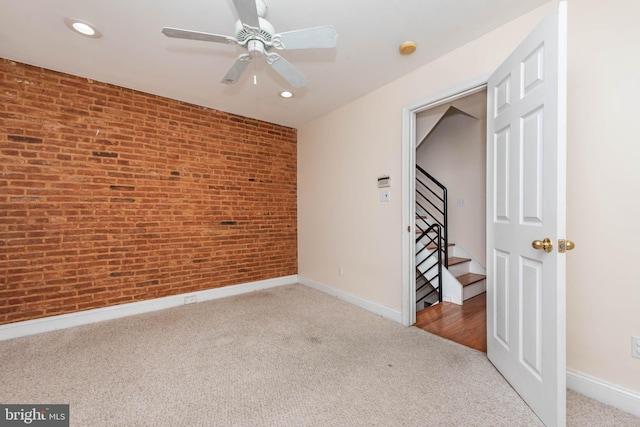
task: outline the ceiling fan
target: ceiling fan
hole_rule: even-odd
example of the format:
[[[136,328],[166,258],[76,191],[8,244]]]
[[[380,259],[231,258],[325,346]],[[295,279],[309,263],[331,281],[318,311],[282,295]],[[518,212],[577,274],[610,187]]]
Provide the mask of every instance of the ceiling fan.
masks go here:
[[[266,63],[270,66],[290,84],[295,88],[303,87],[308,81],[304,74],[280,55],[272,50],[308,49],[313,48],[332,48],[336,46],[337,34],[333,26],[323,26],[279,33],[275,33],[274,27],[265,19],[267,7],[262,0],[233,0],[239,19],[235,25],[235,37],[169,27],[164,27],[161,32],[168,37],[239,45],[248,51],[239,55],[221,79],[221,83],[228,84],[233,84],[237,82],[251,61],[256,58],[264,55]]]

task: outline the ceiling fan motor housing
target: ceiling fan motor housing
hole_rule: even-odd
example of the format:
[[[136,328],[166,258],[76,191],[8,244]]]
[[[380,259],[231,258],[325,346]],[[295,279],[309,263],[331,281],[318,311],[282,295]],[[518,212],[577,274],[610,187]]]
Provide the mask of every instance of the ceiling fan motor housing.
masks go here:
[[[240,20],[237,21],[235,25],[236,38],[240,46],[245,46],[252,56],[259,56],[270,50],[272,46],[272,38],[275,33],[275,30],[272,24],[263,18],[258,17],[260,28],[256,29],[248,26],[244,26]]]

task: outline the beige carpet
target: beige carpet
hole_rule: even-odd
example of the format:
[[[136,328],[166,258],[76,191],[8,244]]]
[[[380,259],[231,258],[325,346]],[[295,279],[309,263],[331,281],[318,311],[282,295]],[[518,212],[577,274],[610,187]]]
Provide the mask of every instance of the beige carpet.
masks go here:
[[[40,335],[0,342],[0,403],[69,403],[72,426],[510,426],[541,426],[540,422],[486,359],[485,354],[445,340],[415,328],[407,328],[304,286],[293,285]],[[640,426],[640,419],[573,393],[568,393],[568,425],[590,426]]]

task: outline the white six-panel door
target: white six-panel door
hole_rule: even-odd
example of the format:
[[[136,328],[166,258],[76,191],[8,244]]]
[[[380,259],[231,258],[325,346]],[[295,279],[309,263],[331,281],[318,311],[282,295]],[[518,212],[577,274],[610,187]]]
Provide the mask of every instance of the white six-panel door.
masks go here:
[[[488,83],[487,160],[487,333],[488,357],[547,426],[564,425],[566,416],[565,283],[565,255],[557,251],[558,239],[565,239],[566,58],[566,2],[562,1],[557,6],[490,78]],[[553,246],[550,252],[532,247],[532,241],[549,238]]]

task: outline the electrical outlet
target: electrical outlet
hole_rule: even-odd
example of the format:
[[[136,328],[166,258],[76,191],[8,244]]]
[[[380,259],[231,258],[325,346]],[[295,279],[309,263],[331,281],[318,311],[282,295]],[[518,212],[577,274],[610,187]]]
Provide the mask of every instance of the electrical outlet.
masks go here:
[[[192,304],[197,302],[197,297],[194,295],[190,296],[186,296],[184,300],[184,304],[186,305],[188,304]]]
[[[632,357],[636,358],[640,358],[640,337],[638,336],[632,336]]]

